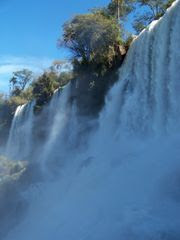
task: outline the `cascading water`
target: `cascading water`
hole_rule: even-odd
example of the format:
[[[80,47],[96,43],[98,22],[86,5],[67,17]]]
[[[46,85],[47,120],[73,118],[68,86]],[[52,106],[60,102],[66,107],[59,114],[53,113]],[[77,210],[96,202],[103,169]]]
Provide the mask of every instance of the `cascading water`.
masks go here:
[[[21,159],[25,158],[26,159],[31,152],[31,150],[30,146],[32,146],[32,135],[33,119],[34,115],[33,114],[34,102],[31,102],[31,103],[24,105],[18,107],[15,113],[14,117],[10,131],[9,138],[7,143],[6,152],[11,158],[16,159],[20,158]]]
[[[42,165],[43,170],[47,169],[46,173],[48,170],[48,163],[51,163],[52,148],[55,156],[55,151],[58,151],[59,151],[59,147],[57,145],[57,150],[55,148],[56,143],[58,142],[58,144],[63,144],[62,141],[63,136],[63,131],[65,128],[70,117],[70,109],[68,103],[69,98],[70,86],[69,85],[63,90],[65,91],[57,91],[55,92],[53,97],[47,110],[50,114],[50,116],[48,120],[50,126],[48,130],[49,135],[48,133],[47,140],[43,147],[43,153],[41,157],[42,161],[41,167]]]
[[[48,177],[46,182],[42,183],[37,192],[29,189],[22,194],[30,203],[29,211],[20,225],[8,233],[6,240],[60,240],[110,240],[180,240],[180,138],[177,134],[180,130],[179,122],[180,118],[180,78],[180,1],[177,1],[160,21],[155,22],[134,41],[129,51],[124,64],[120,70],[120,80],[111,90],[107,97],[106,105],[99,118],[98,129],[90,135],[88,147],[84,149],[75,144],[70,153],[71,135],[74,142],[79,134],[75,134],[80,128],[79,121],[73,119],[76,111],[69,109],[71,121],[67,121],[65,108],[68,99],[65,92],[62,96],[62,110],[58,110],[54,116],[49,137],[44,147],[45,155],[47,147],[48,160],[63,163],[58,169],[60,173],[56,180],[50,181]],[[16,126],[18,112],[22,112],[18,108],[12,127],[11,133]],[[44,155],[36,157],[43,162]],[[52,109],[52,103],[48,109],[50,116]],[[62,130],[61,126],[66,129],[66,134]]]

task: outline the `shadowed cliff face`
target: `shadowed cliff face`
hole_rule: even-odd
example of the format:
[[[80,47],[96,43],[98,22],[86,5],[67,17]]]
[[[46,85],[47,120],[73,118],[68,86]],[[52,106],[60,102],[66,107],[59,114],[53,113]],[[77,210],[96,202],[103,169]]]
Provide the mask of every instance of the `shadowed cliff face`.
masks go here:
[[[180,121],[180,97],[179,93],[180,57],[178,49],[180,49],[180,1],[177,1],[160,21],[153,22],[133,43],[119,72],[119,80],[112,88],[106,97],[105,106],[97,119],[93,120],[78,113],[76,101],[71,105],[71,89],[68,85],[61,94],[56,93],[50,103],[39,118],[38,123],[46,114],[46,137],[39,142],[32,133],[37,120],[33,114],[30,106],[21,107],[16,113],[11,131],[7,152],[17,157],[30,156],[32,162],[38,163],[44,179],[38,186],[38,191],[32,186],[23,191],[23,197],[29,203],[29,208],[20,224],[10,230],[5,240],[37,240],[41,239],[45,240],[54,239],[75,240],[79,239],[88,240],[172,240],[180,238],[180,225],[179,218],[180,212],[179,193],[180,163],[179,159],[180,153],[179,139]],[[43,130],[44,124],[39,127]],[[86,102],[83,107],[85,110]]]
[[[107,93],[114,83],[118,81],[119,77],[119,73],[118,72],[119,69],[116,65],[114,68],[110,69],[103,75],[99,75],[94,73],[93,68],[91,69],[90,67],[86,66],[85,67],[81,69],[78,74],[80,76],[74,80],[71,85],[71,98],[73,103],[74,101],[77,106],[77,111],[79,115],[94,118],[92,117],[97,117],[97,116],[100,112],[104,106],[105,102],[105,98]],[[117,65],[119,66],[122,64],[120,63]]]

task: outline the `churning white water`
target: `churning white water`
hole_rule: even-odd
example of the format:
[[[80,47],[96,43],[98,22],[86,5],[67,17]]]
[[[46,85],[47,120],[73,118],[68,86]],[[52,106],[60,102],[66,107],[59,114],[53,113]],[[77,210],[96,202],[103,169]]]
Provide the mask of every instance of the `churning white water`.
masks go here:
[[[180,28],[180,1],[177,1],[160,21],[155,22],[134,41],[129,51],[124,64],[119,73],[119,82],[112,88],[107,97],[105,107],[100,116],[97,129],[89,137],[88,144],[75,144],[71,147],[73,141],[78,141],[78,133],[84,125],[79,123],[75,107],[70,108],[67,103],[68,95],[68,90],[58,99],[60,106],[54,115],[48,139],[43,148],[44,153],[36,157],[43,162],[47,150],[48,162],[52,162],[53,167],[58,166],[59,179],[44,181],[35,191],[33,187],[22,193],[24,198],[28,200],[30,204],[29,209],[23,221],[8,233],[6,240],[108,240],[180,240],[180,138],[179,134],[180,128]],[[18,107],[13,123],[10,136],[11,142],[20,117],[21,111]],[[17,144],[20,144],[21,134],[16,134]],[[50,115],[53,107],[51,103],[48,109]]]

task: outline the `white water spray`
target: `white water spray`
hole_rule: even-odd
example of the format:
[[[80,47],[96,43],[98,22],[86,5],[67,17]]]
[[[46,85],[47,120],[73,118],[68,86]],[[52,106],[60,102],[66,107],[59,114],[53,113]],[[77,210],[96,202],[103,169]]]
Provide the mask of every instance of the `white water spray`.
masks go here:
[[[48,181],[42,184],[39,191],[34,193],[29,189],[23,194],[30,203],[29,211],[23,222],[10,232],[5,240],[60,240],[110,240],[180,240],[180,234],[180,147],[179,127],[180,119],[180,50],[180,1],[176,1],[174,5],[160,21],[155,22],[134,41],[123,66],[120,71],[120,79],[107,96],[106,105],[99,118],[99,128],[89,140],[89,145],[85,152],[79,146],[70,153],[61,155],[62,149],[68,149],[69,141],[60,141],[59,130],[66,119],[63,108],[62,118],[55,117],[49,139],[47,143],[48,155],[50,160],[60,162],[67,162],[58,169],[60,176],[57,181]],[[65,124],[71,135],[72,129],[69,125]],[[76,123],[73,129],[74,133],[78,127]]]
[[[32,138],[33,119],[34,115],[33,114],[34,102],[31,102],[31,103],[23,105],[18,107],[15,113],[14,117],[10,131],[9,138],[7,143],[6,152],[12,159],[18,159],[18,158],[22,160],[27,158],[29,154],[31,154]]]

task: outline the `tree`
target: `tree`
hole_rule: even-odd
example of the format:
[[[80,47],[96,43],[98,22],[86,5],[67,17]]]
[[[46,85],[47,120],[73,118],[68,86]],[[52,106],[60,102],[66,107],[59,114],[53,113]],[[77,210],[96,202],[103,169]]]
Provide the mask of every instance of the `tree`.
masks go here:
[[[131,12],[133,11],[134,7],[133,2],[134,4],[135,0],[112,0],[108,6],[107,9],[107,14],[108,14],[115,17],[115,19],[116,17],[119,23],[121,21],[121,17],[123,19],[125,17]]]
[[[33,75],[32,71],[31,71],[27,69],[22,69],[24,70],[17,71],[13,73],[13,77],[10,79],[10,83],[11,95],[14,96],[19,96],[23,90],[24,90],[28,83],[29,84],[31,82]]]
[[[171,6],[171,4],[176,0],[137,0],[137,2],[141,7],[145,7],[147,9],[141,13],[136,19],[133,25],[134,25],[134,27],[138,34],[141,31],[154,20],[156,20],[158,19],[165,14],[167,8]]]
[[[6,95],[0,93],[0,144],[1,146],[6,143],[7,137],[8,139],[9,130],[13,116],[14,111],[9,104],[9,102]]]
[[[111,64],[116,54],[115,47],[121,43],[120,35],[120,31],[119,27],[117,23],[114,19],[110,19],[99,13],[93,13],[75,16],[72,20],[64,24],[64,30],[63,39],[59,41],[59,45],[69,48],[72,53],[74,58],[79,62],[83,64],[94,63],[99,64],[104,63]]]
[[[48,103],[52,96],[54,92],[59,86],[58,80],[58,76],[53,72],[46,72],[41,76],[32,84],[33,90],[32,89],[33,95],[33,96],[36,100],[36,103],[35,110],[39,111],[40,109],[41,111],[42,106]]]
[[[164,5],[165,10],[166,9],[170,7],[173,3],[174,2],[176,1],[174,0],[168,0]]]
[[[151,17],[154,19],[163,14],[164,14],[164,10],[165,12],[164,6],[165,0],[138,0],[138,2],[139,2],[141,6],[145,6],[149,8],[149,10],[151,13]]]

